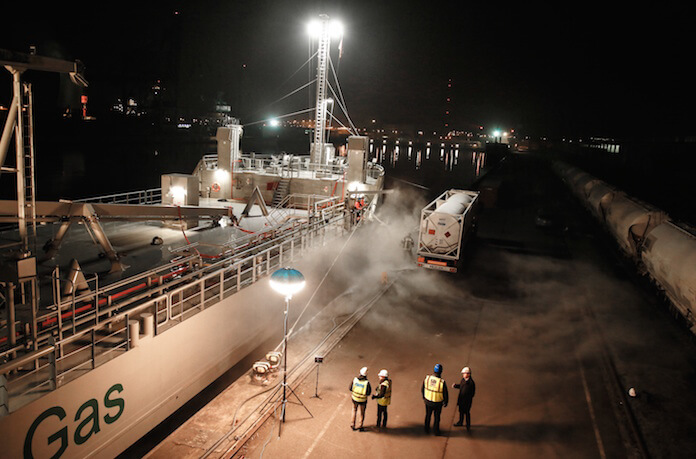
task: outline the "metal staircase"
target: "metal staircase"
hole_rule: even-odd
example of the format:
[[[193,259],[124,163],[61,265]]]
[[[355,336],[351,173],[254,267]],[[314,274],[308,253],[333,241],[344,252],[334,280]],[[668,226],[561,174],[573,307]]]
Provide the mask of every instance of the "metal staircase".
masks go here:
[[[280,182],[274,191],[271,206],[275,208],[280,206],[281,202],[285,199],[288,194],[290,185],[290,178],[281,178]]]

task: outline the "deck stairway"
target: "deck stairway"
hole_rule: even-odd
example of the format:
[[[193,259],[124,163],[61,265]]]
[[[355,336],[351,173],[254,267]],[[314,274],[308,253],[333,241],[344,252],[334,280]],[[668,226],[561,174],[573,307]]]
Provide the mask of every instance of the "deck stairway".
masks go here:
[[[271,205],[273,207],[278,207],[288,194],[290,186],[290,178],[281,178],[279,183],[274,192]]]
[[[267,217],[268,223],[273,226],[283,223],[292,213],[292,209],[289,206],[292,196],[285,191],[285,195],[282,200],[276,203],[277,189],[273,200],[272,209]]]

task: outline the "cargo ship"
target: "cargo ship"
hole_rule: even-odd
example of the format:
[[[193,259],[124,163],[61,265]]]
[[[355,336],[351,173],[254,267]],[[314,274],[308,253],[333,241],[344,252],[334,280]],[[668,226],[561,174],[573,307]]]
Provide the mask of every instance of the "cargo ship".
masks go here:
[[[31,86],[21,80],[25,70],[67,73],[76,84],[87,85],[80,63],[3,51],[0,60],[13,77],[13,97],[0,146],[2,172],[17,177],[16,198],[0,201],[2,267],[0,271],[0,457],[113,457],[118,455],[274,334],[267,321],[282,314],[282,301],[264,302],[268,286],[262,281],[279,268],[300,260],[311,248],[345,236],[374,213],[383,187],[384,168],[368,160],[369,139],[356,135],[349,136],[343,157],[324,139],[327,125],[327,73],[330,67],[330,19],[323,15],[318,22],[317,91],[314,132],[309,155],[258,157],[240,151],[244,127],[235,120],[217,129],[217,154],[203,155],[193,171],[162,175],[160,187],[87,199],[53,202],[36,200]],[[14,134],[16,161],[5,161]]]

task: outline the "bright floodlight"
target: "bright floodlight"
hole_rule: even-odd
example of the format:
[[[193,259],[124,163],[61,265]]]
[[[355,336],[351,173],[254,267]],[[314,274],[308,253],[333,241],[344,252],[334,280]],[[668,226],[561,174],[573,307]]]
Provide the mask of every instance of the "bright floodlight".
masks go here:
[[[175,202],[183,201],[185,198],[187,194],[186,189],[181,186],[174,186],[170,188],[170,191],[171,195]]]
[[[344,30],[343,24],[339,21],[335,20],[331,20],[326,26],[327,27],[326,31],[330,34],[332,38],[339,38],[343,36]],[[315,38],[320,36],[322,34],[324,25],[323,26],[323,21],[316,19],[310,22],[307,27],[307,31],[308,35]]]
[[[279,125],[279,121],[276,119],[271,119],[269,122],[270,126],[274,127],[278,127]]]
[[[275,271],[270,277],[270,284],[273,289],[286,297],[291,297],[303,289],[306,283],[304,276],[297,270],[290,268],[283,268]]]
[[[493,132],[493,136],[495,137],[499,137],[500,135],[500,131],[497,130]]]
[[[322,28],[322,24],[321,21],[317,20],[313,20],[308,24],[307,29],[307,33],[312,37],[318,37],[321,33]]]
[[[344,29],[343,25],[340,21],[332,20],[329,24],[329,31],[331,34],[332,38],[339,38],[343,35]]]
[[[219,182],[225,181],[228,177],[228,173],[226,170],[222,169],[216,169],[214,173],[214,179]]]

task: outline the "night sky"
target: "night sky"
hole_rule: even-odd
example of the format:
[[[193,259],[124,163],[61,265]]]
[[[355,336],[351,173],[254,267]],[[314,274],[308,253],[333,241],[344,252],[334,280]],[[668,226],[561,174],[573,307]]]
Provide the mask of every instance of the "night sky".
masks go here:
[[[225,100],[244,123],[309,107],[307,90],[277,107],[266,105],[309,80],[307,67],[287,81],[308,57],[307,21],[322,12],[342,21],[345,27],[344,50],[338,72],[348,109],[356,125],[367,126],[373,118],[383,124],[400,124],[426,129],[442,126],[449,96],[451,128],[470,129],[476,126],[511,128],[532,135],[561,136],[656,136],[695,135],[693,73],[687,69],[693,54],[686,7],[660,3],[627,9],[589,2],[558,4],[555,9],[522,1],[515,7],[492,2],[376,2],[340,1],[112,2],[96,8],[94,4],[43,7],[24,28],[7,12],[0,35],[0,47],[22,52],[35,43],[40,54],[84,61],[93,110],[108,107],[117,97],[140,93],[159,78],[180,106],[196,110],[213,106],[216,99]],[[0,79],[1,103],[8,103],[9,74],[5,71]]]

